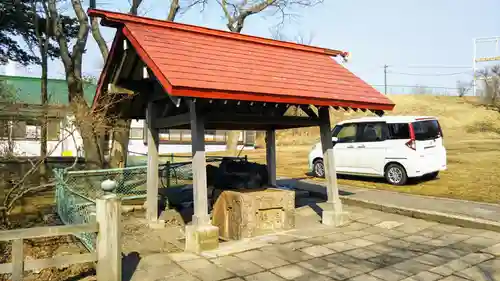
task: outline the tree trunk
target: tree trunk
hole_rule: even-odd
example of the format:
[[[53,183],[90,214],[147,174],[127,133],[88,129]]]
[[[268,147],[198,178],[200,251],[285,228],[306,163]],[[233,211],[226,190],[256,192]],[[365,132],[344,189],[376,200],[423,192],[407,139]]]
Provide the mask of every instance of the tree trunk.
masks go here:
[[[238,139],[239,137],[240,131],[229,131],[227,132],[226,149],[231,155],[236,156],[237,154]]]
[[[129,134],[130,130],[131,120],[117,119],[114,125],[112,137],[112,144],[110,154],[110,161],[109,163],[111,168],[122,168],[126,166],[128,153]]]
[[[48,90],[47,86],[48,80],[48,73],[47,52],[41,51],[42,60],[41,91],[41,101],[43,113],[41,126],[40,147],[40,156],[43,161],[39,169],[39,173],[42,184],[47,183],[47,160],[46,162],[47,154],[48,122]]]

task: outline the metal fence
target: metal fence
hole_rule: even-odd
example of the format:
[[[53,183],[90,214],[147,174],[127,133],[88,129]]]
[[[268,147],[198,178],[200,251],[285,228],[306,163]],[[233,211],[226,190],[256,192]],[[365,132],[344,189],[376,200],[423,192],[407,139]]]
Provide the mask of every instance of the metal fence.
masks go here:
[[[55,169],[54,174],[56,185],[56,202],[57,212],[64,224],[75,224],[95,222],[96,199],[106,194],[101,187],[101,183],[106,180],[112,180],[116,182],[116,187],[112,192],[124,201],[133,199],[146,198],[147,194],[147,165],[136,166],[123,168],[94,170],[68,171],[64,169]],[[183,159],[188,161],[171,163],[170,161],[160,165],[159,170],[160,187],[166,188],[185,185],[192,183],[192,166],[191,159]],[[95,250],[96,235],[93,233],[81,233],[76,235],[89,250]],[[227,157],[212,156],[207,158],[207,163],[214,165],[218,165],[222,159]],[[236,158],[246,160],[246,156],[243,158]]]

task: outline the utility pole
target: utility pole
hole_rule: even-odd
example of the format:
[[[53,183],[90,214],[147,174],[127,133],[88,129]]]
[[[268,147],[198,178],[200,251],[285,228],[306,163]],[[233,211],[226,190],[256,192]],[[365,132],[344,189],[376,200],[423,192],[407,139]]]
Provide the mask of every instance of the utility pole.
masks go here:
[[[384,65],[384,94],[387,95],[387,71],[388,65]]]

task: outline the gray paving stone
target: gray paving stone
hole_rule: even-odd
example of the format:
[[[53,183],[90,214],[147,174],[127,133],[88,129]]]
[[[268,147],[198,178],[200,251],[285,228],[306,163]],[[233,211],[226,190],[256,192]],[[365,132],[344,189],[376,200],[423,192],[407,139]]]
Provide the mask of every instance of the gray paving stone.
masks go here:
[[[330,243],[337,241],[335,237],[333,237],[329,236],[329,237],[324,236],[321,236],[317,237],[309,238],[305,240],[303,240],[307,243],[314,245],[322,245]]]
[[[468,254],[469,253],[458,249],[457,249],[446,247],[442,247],[444,248],[439,248],[433,251],[429,252],[429,254],[430,254],[446,258],[451,259],[455,259],[459,258]]]
[[[252,275],[250,275],[243,278],[248,281],[281,281],[286,280],[276,275],[271,272],[267,271],[268,272],[263,272]]]
[[[395,229],[395,230],[406,233],[411,234],[413,234],[421,231],[429,227],[428,225],[417,225],[410,223],[406,223],[396,228]]]
[[[412,259],[411,260],[407,260],[400,263],[395,264],[390,267],[395,268],[402,271],[403,272],[405,272],[413,274],[417,274],[423,271],[425,271],[432,268],[433,266],[426,264],[421,263]]]
[[[481,246],[484,248],[490,247],[491,246],[497,244],[498,241],[494,240],[493,239],[479,236],[476,236],[472,237],[463,241],[464,243],[476,245]]]
[[[500,256],[500,243],[498,244],[497,244],[482,250],[482,252],[488,253],[493,255],[496,256]]]
[[[462,278],[463,277],[460,277],[452,275],[447,277],[446,277],[442,279],[437,280],[440,281],[470,281],[470,280]]]
[[[384,234],[386,237],[385,232],[389,231],[387,229],[375,226],[370,226],[370,227],[363,229],[363,231],[368,232],[374,234]]]
[[[417,233],[418,235],[427,237],[432,238],[436,238],[441,237],[447,234],[449,234],[449,232],[444,231],[440,230],[436,230],[431,228],[430,229],[426,229],[421,231]]]
[[[358,271],[341,266],[337,266],[321,271],[320,273],[324,275],[328,276],[334,279],[335,280],[345,280],[349,278],[355,277],[355,276],[363,274],[363,272]]]
[[[179,265],[185,270],[192,275],[204,281],[216,281],[230,278],[235,276],[228,271],[212,263],[205,259],[194,259],[196,260],[191,260],[179,262]]]
[[[333,281],[335,280],[331,278],[324,275],[318,274],[312,272],[294,279],[294,281]]]
[[[398,281],[406,278],[412,275],[411,273],[408,273],[392,267],[385,267],[387,268],[383,268],[375,270],[369,273],[369,274],[378,278],[382,280],[389,281]]]
[[[365,274],[364,275],[360,275],[350,279],[347,281],[382,281],[382,280],[371,275]]]
[[[400,239],[395,239],[391,240],[380,244],[396,248],[405,249],[406,249],[412,245],[412,242],[405,241]]]
[[[445,232],[451,232],[460,233],[459,230],[463,229],[463,228],[456,226],[444,224],[438,224],[433,226],[432,226],[427,229],[428,230],[433,230]]]
[[[459,259],[457,259],[449,262],[443,265],[430,269],[431,272],[439,274],[443,276],[448,276],[453,274],[454,273],[470,267],[470,265],[464,261]]]
[[[385,236],[393,238],[400,238],[408,236],[408,234],[406,233],[395,230],[386,230],[382,233]]]
[[[425,236],[417,235],[412,235],[405,237],[401,238],[402,240],[410,242],[419,243],[421,243],[430,240],[431,238]]]
[[[438,247],[444,247],[449,245],[455,243],[455,241],[439,239],[439,238],[437,239],[432,239],[425,241],[420,242],[421,244]]]
[[[300,266],[295,264],[290,264],[292,265],[287,265],[285,266],[272,269],[271,272],[283,278],[288,280],[292,280],[308,274],[310,273],[310,271]]]
[[[364,247],[375,244],[374,242],[359,238],[353,238],[355,239],[346,240],[345,242],[354,246],[359,247]]]
[[[173,260],[174,261],[179,262],[188,260],[192,260],[201,258],[201,257],[195,254],[187,252],[181,252],[179,253],[174,253],[168,254],[169,258]]]
[[[394,250],[398,248],[396,248],[383,244],[373,244],[375,245],[371,245],[364,248],[370,250],[383,254],[385,254],[394,251]]]
[[[256,264],[246,260],[244,260],[234,256],[225,256],[220,258],[212,259],[211,262],[233,273],[238,276],[244,276],[254,274],[265,270]]]
[[[371,262],[365,260],[361,260],[345,254],[341,253],[337,253],[322,258],[329,262],[354,270],[364,273],[368,272],[381,267],[381,265]]]
[[[428,271],[424,271],[412,276],[405,279],[402,280],[404,281],[434,281],[442,278],[442,276]]]
[[[324,246],[337,252],[341,252],[350,250],[355,249],[358,247],[351,244],[347,244],[349,243],[338,241],[340,242],[335,242],[327,244],[324,245]]]
[[[492,239],[497,241],[500,242],[500,234],[497,232],[485,230],[478,233],[477,232],[477,236],[480,236]]]
[[[336,234],[327,235],[328,240],[332,241],[329,243],[336,242],[348,240],[354,238],[354,237],[347,235],[344,233],[334,233]]]
[[[370,235],[371,233],[364,231],[360,230],[357,230],[353,231],[343,232],[343,234],[354,238],[362,237]]]
[[[274,245],[276,246],[268,246],[260,248],[260,251],[271,254],[289,262],[293,263],[314,258],[314,256],[312,256],[300,250],[294,250],[278,245]],[[314,247],[316,246],[312,246],[310,247]]]
[[[429,265],[434,267],[439,266],[446,263],[450,261],[450,259],[430,254],[425,254],[420,256],[419,256],[412,259],[418,262]]]
[[[162,254],[154,254],[141,258],[138,265],[137,266],[137,270],[148,270],[148,269],[157,267],[162,266],[172,266],[173,270],[177,268],[179,268],[170,258],[168,254],[160,253]]]
[[[396,249],[392,251],[387,253],[387,255],[388,255],[405,259],[408,259],[413,258],[421,254],[416,252],[404,249]]]
[[[464,243],[463,241],[455,243],[454,243],[447,246],[459,250],[470,253],[479,251],[485,249],[486,247],[468,243]]]
[[[313,259],[297,263],[299,265],[314,272],[320,273],[318,272],[329,269],[337,266],[336,264],[332,263],[320,258],[315,258]]]
[[[353,222],[347,225],[342,227],[342,232],[354,231],[358,230],[362,230],[367,228],[371,226],[369,224],[357,221],[358,222]]]
[[[457,273],[455,275],[472,280],[477,281],[487,281],[500,280],[500,259],[496,259],[498,260],[493,260],[484,262],[472,267],[468,268]]]
[[[454,243],[462,241],[467,239],[471,237],[469,235],[454,233],[448,233],[439,237],[438,239],[447,241],[451,241]]]
[[[301,251],[311,256],[316,257],[320,257],[332,254],[334,251],[326,247],[318,245],[314,246],[313,246],[300,249],[300,251]]]
[[[405,260],[404,258],[392,256],[387,254],[383,254],[369,259],[367,260],[373,263],[381,265],[383,267],[390,266],[401,262]]]
[[[172,276],[166,276],[161,278],[153,279],[144,279],[140,279],[140,281],[152,280],[153,281],[199,281],[201,280],[185,272],[184,273]],[[226,281],[233,280],[234,279],[230,279]]]
[[[475,265],[484,261],[492,259],[494,256],[490,254],[484,253],[472,253],[460,258],[460,260],[464,261],[469,264],[471,265]]]
[[[282,246],[293,250],[296,250],[307,247],[308,247],[313,245],[304,241],[293,241],[295,242],[291,242],[283,244],[282,245]]]
[[[392,239],[388,237],[383,235],[377,234],[370,234],[372,235],[363,236],[362,238],[369,241],[377,243],[384,242],[391,240]]]
[[[356,249],[344,252],[344,253],[359,259],[367,259],[375,257],[379,255],[380,255],[380,253],[363,248],[358,248],[360,249]]]
[[[288,262],[273,255],[270,255],[261,251],[255,250],[251,250],[253,251],[249,251],[241,253],[236,254],[235,256],[244,260],[250,261],[266,269],[269,269],[278,267],[283,266],[288,264]]]
[[[225,281],[243,281],[245,280],[239,277],[235,277],[233,278],[232,278],[224,280]]]

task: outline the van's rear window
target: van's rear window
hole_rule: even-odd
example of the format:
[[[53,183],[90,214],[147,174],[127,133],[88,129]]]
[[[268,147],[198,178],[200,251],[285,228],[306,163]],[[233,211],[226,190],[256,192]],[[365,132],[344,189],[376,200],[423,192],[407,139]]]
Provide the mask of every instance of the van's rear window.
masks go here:
[[[412,123],[415,134],[415,139],[418,140],[426,140],[435,139],[441,136],[439,122],[436,120],[427,120],[423,121],[419,121],[415,122]]]
[[[410,139],[410,135],[409,124],[407,123],[390,123],[386,125],[388,125],[389,133],[389,138],[392,139]]]

